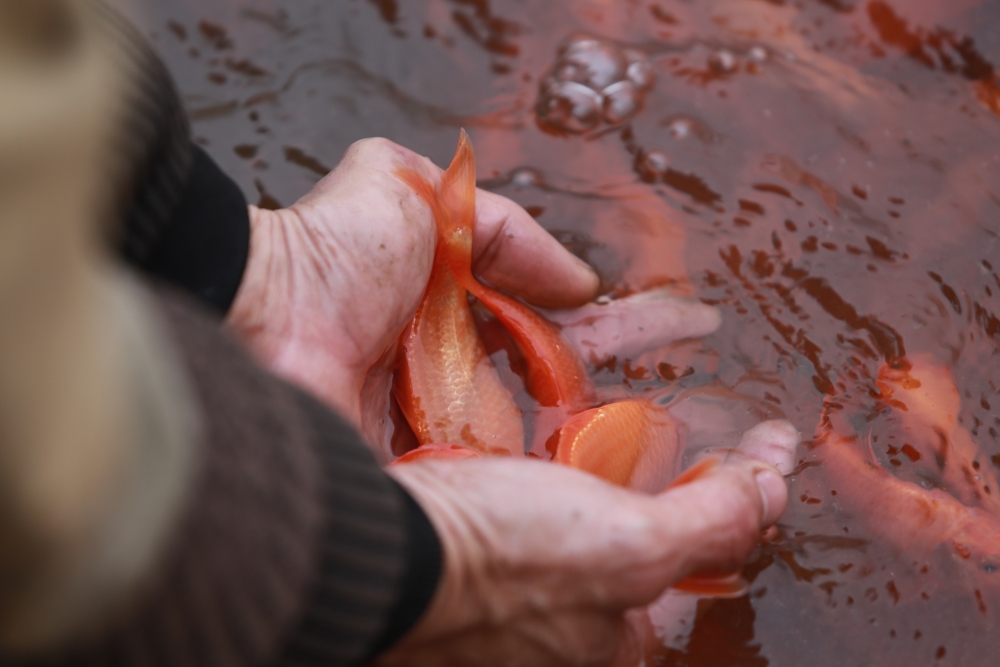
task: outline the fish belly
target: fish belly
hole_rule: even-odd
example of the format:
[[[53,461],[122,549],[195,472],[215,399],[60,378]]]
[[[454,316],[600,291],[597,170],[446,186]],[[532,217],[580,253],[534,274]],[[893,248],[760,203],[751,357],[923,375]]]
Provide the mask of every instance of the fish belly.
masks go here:
[[[444,264],[439,262],[435,266],[423,301],[401,340],[400,360],[394,392],[403,412],[421,444],[444,443],[463,445],[487,454],[523,455],[524,442],[520,411],[503,385],[478,335],[468,303],[465,289],[456,282]]]
[[[664,490],[675,475],[678,455],[678,442],[676,428],[664,409],[642,400],[629,400],[610,404],[578,413],[568,420],[559,431],[555,461],[589,472],[620,486],[653,493]]]

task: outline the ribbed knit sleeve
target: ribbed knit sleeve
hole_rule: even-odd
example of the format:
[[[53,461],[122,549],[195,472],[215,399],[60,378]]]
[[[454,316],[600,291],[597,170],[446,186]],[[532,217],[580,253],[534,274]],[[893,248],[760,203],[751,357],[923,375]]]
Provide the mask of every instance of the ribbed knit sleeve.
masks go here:
[[[441,549],[430,531],[430,565],[415,568],[424,577],[431,572],[431,589],[414,587],[412,562],[420,562],[419,529],[414,533],[411,501],[382,470],[350,425],[307,395],[258,368],[218,327],[217,320],[199,313],[183,298],[167,295],[159,299],[173,337],[183,357],[203,413],[204,430],[200,465],[181,518],[153,574],[131,602],[126,613],[110,622],[101,636],[37,664],[76,665],[222,666],[276,664],[340,666],[360,664],[388,633],[404,631],[410,626],[391,619],[422,611],[436,584]]]
[[[218,313],[225,313],[234,299],[245,265],[249,248],[249,220],[246,200],[236,183],[219,168],[203,149],[191,143],[189,122],[173,80],[162,61],[130,23],[102,2],[94,3],[108,44],[115,48],[122,70],[128,74],[128,103],[118,131],[109,181],[118,185],[114,218],[122,222],[111,231],[111,243],[130,264],[147,274],[181,288]]]

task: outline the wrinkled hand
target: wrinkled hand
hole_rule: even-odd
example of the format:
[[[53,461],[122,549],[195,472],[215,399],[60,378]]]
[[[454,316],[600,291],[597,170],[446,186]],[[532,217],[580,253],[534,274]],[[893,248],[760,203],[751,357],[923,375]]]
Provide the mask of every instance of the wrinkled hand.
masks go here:
[[[247,267],[226,322],[271,370],[304,387],[331,405],[374,441],[381,441],[377,425],[384,416],[393,360],[390,351],[422,298],[429,277],[436,243],[436,227],[429,208],[393,172],[398,167],[410,167],[436,185],[443,171],[426,159],[385,139],[366,139],[352,145],[339,165],[293,206],[275,212],[251,207],[251,241]],[[593,300],[600,281],[588,266],[568,252],[520,206],[501,196],[478,190],[473,249],[473,270],[488,282],[542,308],[571,308]],[[719,324],[716,310],[693,301],[664,296],[638,296],[605,306],[593,306],[549,314],[565,325],[568,338],[586,358],[659,347],[677,339],[711,333]]]
[[[412,317],[428,283],[436,241],[436,227],[429,209],[393,172],[396,167],[410,167],[435,184],[443,171],[426,159],[385,139],[366,139],[352,145],[338,167],[293,206],[275,212],[251,207],[251,244],[246,271],[227,321],[267,367],[312,391],[361,428],[365,409],[380,410],[382,405],[362,406],[361,394],[370,370],[380,375],[385,386],[391,365],[379,363]],[[599,280],[590,268],[563,248],[519,206],[506,198],[480,190],[477,194],[476,224],[473,251],[475,272],[493,284],[544,308],[575,307],[594,298]]]
[[[430,517],[443,543],[445,571],[431,607],[408,637],[375,662],[388,666],[481,665],[485,666],[636,665],[641,653],[641,630],[629,622],[640,618],[626,611],[654,602],[669,585],[692,573],[729,572],[741,567],[757,543],[762,529],[777,520],[788,498],[784,480],[773,468],[758,461],[739,461],[719,466],[703,478],[654,497],[632,493],[567,467],[529,460],[479,459],[463,461],[424,461],[391,468],[390,473],[412,493]]]
[[[399,467],[390,471],[422,505],[441,537],[445,555],[444,572],[432,605],[414,631],[378,661],[388,665],[484,664],[607,664],[630,633],[626,611],[652,602],[668,585],[692,572],[727,571],[740,566],[757,541],[762,527],[774,521],[784,508],[787,492],[781,477],[759,462],[742,461],[719,467],[702,480],[655,497],[632,494],[577,471],[535,461],[489,459],[459,462],[429,462]],[[395,167],[410,167],[435,184],[443,172],[426,159],[383,139],[353,144],[338,167],[292,207],[274,212],[251,208],[251,249],[243,280],[227,322],[269,368],[312,391],[362,429],[384,415],[394,344],[422,298],[430,273],[436,241],[436,226],[426,205],[393,175]],[[599,285],[595,274],[548,235],[521,207],[502,197],[479,190],[473,251],[474,271],[489,282],[543,308],[569,308],[591,301]],[[657,294],[558,314],[570,340],[585,357],[659,346],[678,338],[707,334],[718,326],[718,313],[706,306]]]

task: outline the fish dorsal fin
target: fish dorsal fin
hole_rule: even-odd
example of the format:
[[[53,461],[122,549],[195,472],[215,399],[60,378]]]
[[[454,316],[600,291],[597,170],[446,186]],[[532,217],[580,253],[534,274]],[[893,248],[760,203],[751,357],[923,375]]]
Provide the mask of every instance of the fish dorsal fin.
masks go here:
[[[544,406],[564,406],[576,411],[589,407],[594,399],[593,388],[582,361],[555,325],[519,301],[479,282],[471,272],[472,245],[475,217],[476,173],[474,152],[468,134],[462,129],[453,160],[442,177],[438,195],[442,210],[439,214],[439,249],[456,280],[485,305],[511,334],[525,358],[528,371],[526,382],[529,393]]]
[[[438,195],[443,211],[438,223],[440,245],[439,249],[457,281],[473,293],[478,285],[471,273],[473,226],[475,214],[476,178],[475,156],[468,134],[462,128],[456,151],[451,163],[442,176]]]

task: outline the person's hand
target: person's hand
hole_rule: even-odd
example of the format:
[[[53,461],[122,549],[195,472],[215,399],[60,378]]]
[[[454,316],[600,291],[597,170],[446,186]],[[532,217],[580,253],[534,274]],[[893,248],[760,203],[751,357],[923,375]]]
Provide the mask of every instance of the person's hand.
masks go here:
[[[671,583],[690,573],[737,568],[755,544],[762,525],[772,522],[784,507],[786,490],[780,476],[764,472],[762,464],[742,462],[721,467],[702,480],[655,498],[623,491],[582,473],[547,463],[490,459],[460,463],[438,462],[400,466],[391,471],[428,513],[443,541],[446,569],[432,607],[398,648],[380,658],[385,664],[447,664],[478,659],[480,664],[604,664],[626,632],[625,610],[651,602]],[[251,208],[251,249],[245,275],[227,321],[268,367],[319,396],[371,436],[376,423],[384,421],[395,342],[417,307],[429,278],[436,241],[435,224],[425,204],[392,174],[398,166],[411,167],[436,184],[442,171],[423,158],[386,140],[367,140],[353,145],[339,166],[293,207],[274,212]],[[487,281],[543,308],[568,308],[591,301],[599,285],[596,275],[549,236],[523,209],[507,199],[479,191],[473,251],[475,272]],[[662,345],[673,339],[707,334],[719,325],[717,311],[698,303],[659,296],[586,308],[563,319],[569,339],[586,355]]]
[[[396,167],[410,167],[435,184],[443,171],[426,159],[385,139],[366,139],[351,146],[340,164],[305,196],[288,209],[270,211],[251,207],[251,247],[243,280],[227,319],[228,323],[268,367],[312,391],[359,427],[363,425],[361,393],[368,374],[394,343],[417,308],[429,278],[436,241],[436,226],[428,208],[393,172]],[[505,198],[481,190],[477,192],[477,213],[474,243],[474,270],[486,280],[539,306],[559,308],[579,305],[594,298],[599,280],[591,269],[563,248],[519,206]],[[388,375],[389,363],[376,370]]]
[[[436,184],[443,171],[424,158],[385,139],[367,139],[352,145],[337,168],[290,208],[272,211],[251,207],[251,246],[244,277],[226,322],[270,369],[308,389],[362,429],[374,446],[385,442],[379,427],[385,420],[394,344],[422,298],[430,273],[436,241],[436,227],[429,208],[393,173],[398,166],[414,169]],[[542,308],[569,308],[593,300],[600,281],[588,266],[568,252],[521,207],[504,197],[478,190],[473,250],[474,271],[487,281]],[[667,299],[635,309],[624,308],[613,320],[625,323],[607,335],[613,337],[627,330],[630,316],[643,318],[635,330],[646,330],[658,347],[666,330],[675,338],[707,334],[719,324],[716,311],[708,306]],[[584,336],[581,351],[590,355],[593,336]],[[635,346],[634,332],[622,339]],[[614,312],[617,307],[604,307],[601,312]],[[592,318],[581,323],[589,331]]]
[[[563,466],[531,460],[475,459],[462,461],[426,461],[391,467],[389,471],[425,509],[443,543],[444,571],[435,598],[419,623],[401,642],[375,660],[375,664],[394,667],[452,665],[488,666],[637,665],[641,656],[644,615],[631,611],[655,601],[668,586],[692,573],[725,573],[740,568],[758,541],[762,529],[776,521],[788,502],[785,482],[775,469],[760,461],[736,460],[717,467],[700,479],[652,497],[623,490],[583,473]],[[793,448],[798,436],[780,425],[775,440]]]

